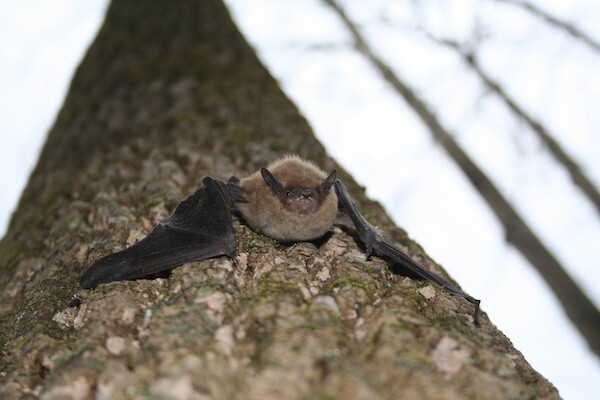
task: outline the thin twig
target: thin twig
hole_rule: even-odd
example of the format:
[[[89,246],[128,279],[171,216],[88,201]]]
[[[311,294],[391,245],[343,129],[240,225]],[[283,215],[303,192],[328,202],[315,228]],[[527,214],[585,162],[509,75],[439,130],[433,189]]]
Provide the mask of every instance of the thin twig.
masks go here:
[[[511,4],[525,9],[537,17],[543,20],[549,24],[566,32],[573,37],[581,41],[596,51],[600,51],[600,43],[599,43],[585,33],[566,21],[561,20],[536,6],[528,2],[520,0],[494,0]]]

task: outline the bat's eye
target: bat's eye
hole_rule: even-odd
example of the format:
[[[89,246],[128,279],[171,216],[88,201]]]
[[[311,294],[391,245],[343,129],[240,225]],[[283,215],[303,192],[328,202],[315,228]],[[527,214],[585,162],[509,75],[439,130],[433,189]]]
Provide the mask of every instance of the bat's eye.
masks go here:
[[[292,191],[288,191],[290,190],[286,191],[286,194],[285,192],[286,197],[292,197],[293,194]]]

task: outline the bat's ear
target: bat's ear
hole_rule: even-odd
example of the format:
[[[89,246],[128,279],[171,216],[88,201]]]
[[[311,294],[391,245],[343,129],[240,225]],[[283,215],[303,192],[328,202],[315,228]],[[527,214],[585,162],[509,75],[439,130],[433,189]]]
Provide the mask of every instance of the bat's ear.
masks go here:
[[[319,188],[319,191],[322,199],[324,199],[328,194],[337,177],[337,171],[333,170],[325,179],[321,184]]]
[[[265,168],[261,168],[260,172],[261,172],[263,178],[267,186],[271,191],[274,195],[279,196],[283,193],[283,187],[281,183]]]

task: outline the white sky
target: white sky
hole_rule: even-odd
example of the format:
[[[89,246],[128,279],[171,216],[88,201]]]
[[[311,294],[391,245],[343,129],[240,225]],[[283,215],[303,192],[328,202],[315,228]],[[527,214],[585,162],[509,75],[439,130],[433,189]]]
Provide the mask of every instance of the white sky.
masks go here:
[[[279,0],[227,0],[238,23],[270,69],[307,117],[329,152],[367,188],[369,195],[383,203],[395,219],[472,295],[482,299],[482,307],[536,369],[550,379],[567,399],[590,399],[600,392],[600,361],[592,356],[539,277],[515,250],[504,245],[503,230],[460,172],[431,139],[416,117],[352,48],[337,18],[317,0],[298,2]],[[492,178],[599,305],[600,291],[593,285],[599,281],[600,239],[600,218],[522,123],[512,120],[500,102],[491,95],[482,94],[480,83],[469,74],[462,62],[415,33],[415,28],[424,27],[440,36],[462,39],[483,26],[489,38],[481,50],[482,63],[527,109],[549,125],[557,138],[599,184],[600,180],[600,141],[597,136],[600,118],[596,108],[600,91],[600,57],[559,31],[549,29],[513,7],[498,5],[496,1],[438,0],[426,2],[416,15],[406,3],[384,0],[346,1],[350,15],[358,21],[376,50],[397,68],[397,72],[418,89],[470,154]],[[101,22],[106,0],[79,2],[75,0],[11,2],[0,0],[0,75],[2,91],[0,95],[0,167],[3,171],[0,204],[0,231],[1,235],[66,92],[70,77]],[[583,1],[568,1],[542,1],[544,7],[596,37],[600,37],[600,6]]]

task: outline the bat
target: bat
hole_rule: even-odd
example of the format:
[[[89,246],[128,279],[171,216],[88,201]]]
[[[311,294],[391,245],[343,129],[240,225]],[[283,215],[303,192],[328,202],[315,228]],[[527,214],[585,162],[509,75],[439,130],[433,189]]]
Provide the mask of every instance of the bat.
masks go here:
[[[178,204],[172,215],[161,221],[148,236],[137,243],[123,250],[100,258],[85,271],[80,280],[80,287],[85,290],[104,283],[148,277],[174,268],[185,263],[221,256],[233,257],[237,251],[233,227],[233,219],[236,215],[253,230],[284,243],[315,240],[323,236],[334,226],[340,212],[349,216],[366,251],[367,257],[374,253],[398,264],[417,277],[434,282],[450,293],[462,297],[474,305],[473,320],[478,326],[479,301],[456,286],[416,262],[389,240],[360,214],[342,181],[338,179],[336,169],[328,174],[312,163],[297,156],[287,156],[241,180],[232,176],[227,182],[208,177],[202,180],[203,186],[192,195]]]

